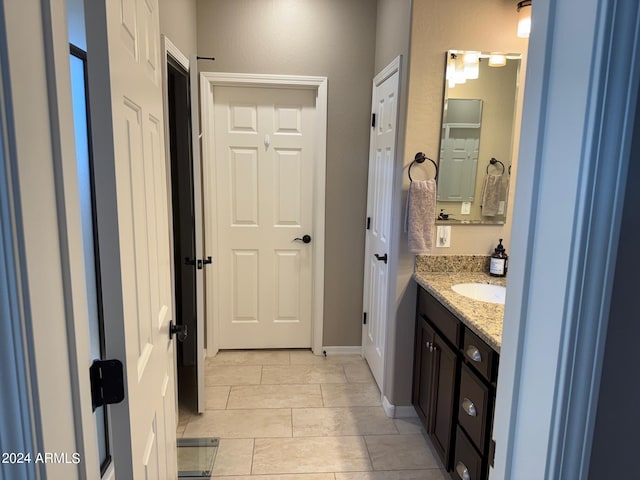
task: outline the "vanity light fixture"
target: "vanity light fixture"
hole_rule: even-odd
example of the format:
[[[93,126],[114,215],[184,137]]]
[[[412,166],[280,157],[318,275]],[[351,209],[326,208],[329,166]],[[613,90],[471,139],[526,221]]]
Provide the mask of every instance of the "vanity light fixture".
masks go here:
[[[455,65],[454,78],[455,84],[462,84],[466,83],[467,78],[465,73],[464,62],[462,55],[456,55],[455,61]]]
[[[470,80],[479,78],[479,70],[480,52],[472,51],[467,51],[464,56],[464,71],[466,79]]]
[[[523,0],[517,3],[518,18],[517,37],[524,38],[528,38],[530,34],[531,26],[531,18],[532,0]]]
[[[491,67],[502,67],[506,65],[507,60],[505,55],[504,54],[496,53],[491,53],[489,57],[488,65]]]

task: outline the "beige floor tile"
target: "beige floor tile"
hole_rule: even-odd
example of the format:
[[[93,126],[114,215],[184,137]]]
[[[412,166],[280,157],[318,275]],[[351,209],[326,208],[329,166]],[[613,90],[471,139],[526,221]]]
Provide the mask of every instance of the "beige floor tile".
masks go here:
[[[259,384],[262,370],[262,366],[236,366],[216,365],[208,368],[205,377],[205,386],[227,386],[236,385]]]
[[[317,474],[300,474],[268,475],[235,476],[231,476],[217,477],[218,476],[211,477],[217,480],[335,480],[335,477],[333,473],[321,473]]]
[[[429,470],[412,470],[396,471],[374,472],[339,473],[335,473],[336,480],[449,480],[450,478],[444,470],[436,469],[431,469]]]
[[[262,384],[307,384],[318,383],[346,383],[346,379],[343,367],[339,365],[292,365],[288,366],[264,366],[262,373]]]
[[[365,439],[374,469],[375,470],[431,469],[438,469],[443,467],[423,436],[415,435],[382,435],[366,436]]]
[[[363,437],[312,437],[308,438],[274,439],[256,439],[253,461],[252,474],[293,473],[333,472],[350,471],[366,471],[371,470],[371,465]]]
[[[378,387],[372,383],[366,384],[322,384],[321,387],[324,407],[370,406],[381,406],[381,396]]]
[[[202,414],[191,419],[184,432],[184,437],[197,437],[210,436],[224,438],[248,438],[271,437],[292,437],[291,409],[252,409],[250,410],[207,410]]]
[[[398,418],[394,419],[396,427],[401,434],[422,434],[426,433],[419,417],[411,417],[407,418]]]
[[[230,390],[231,387],[227,386],[206,386],[205,389],[205,409],[224,409],[226,408]]]
[[[186,426],[187,422],[188,423],[192,416],[193,415],[189,412],[180,408],[179,412],[178,413],[177,425],[178,427],[182,426]]]
[[[386,416],[382,407],[349,407],[347,408],[317,408],[293,409],[292,415],[293,419],[293,437],[300,437],[338,436],[355,435],[370,435],[397,434],[398,432],[392,419]]]
[[[231,388],[227,409],[276,408],[286,408],[323,407],[320,385],[251,385],[249,386],[235,386]]]
[[[214,462],[213,475],[248,475],[251,471],[254,443],[254,439],[221,439],[216,458]]]
[[[207,358],[206,363],[208,366],[219,365],[285,365],[290,363],[289,354],[289,350],[263,350],[235,351],[231,350],[229,351],[221,351],[216,356]]]
[[[363,362],[362,363],[352,364],[348,364],[344,365],[345,374],[349,383],[375,383],[374,378],[367,364]]]
[[[311,351],[299,350],[301,351],[290,351],[290,361],[291,365],[311,365],[334,364],[361,363],[365,360],[359,355],[330,355],[326,356],[313,354]]]

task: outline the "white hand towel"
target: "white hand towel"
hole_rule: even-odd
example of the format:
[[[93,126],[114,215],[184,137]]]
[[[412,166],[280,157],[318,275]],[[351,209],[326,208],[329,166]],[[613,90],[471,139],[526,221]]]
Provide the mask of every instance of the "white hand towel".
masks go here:
[[[410,253],[421,254],[428,253],[433,245],[433,233],[435,224],[436,208],[436,182],[433,178],[429,180],[416,180],[410,183],[407,201],[407,206],[405,228],[408,234],[408,244]]]
[[[502,175],[486,175],[484,183],[482,197],[482,216],[496,216],[498,209],[501,199],[502,185]]]

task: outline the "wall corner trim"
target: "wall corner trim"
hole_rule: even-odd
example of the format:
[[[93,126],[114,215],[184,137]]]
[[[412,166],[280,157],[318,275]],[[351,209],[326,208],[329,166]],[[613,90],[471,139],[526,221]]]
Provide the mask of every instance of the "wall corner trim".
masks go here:
[[[413,406],[396,406],[390,403],[389,399],[384,395],[382,395],[382,405],[386,415],[390,418],[409,418],[418,417],[418,416]]]

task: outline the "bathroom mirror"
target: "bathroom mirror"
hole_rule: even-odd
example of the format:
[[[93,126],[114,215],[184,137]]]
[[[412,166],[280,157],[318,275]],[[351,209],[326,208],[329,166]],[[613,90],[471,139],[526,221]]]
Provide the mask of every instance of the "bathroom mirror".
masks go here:
[[[521,54],[492,54],[476,51],[451,50],[446,53],[446,71],[439,162],[437,216],[437,223],[448,224],[505,224],[510,183],[517,93]]]

